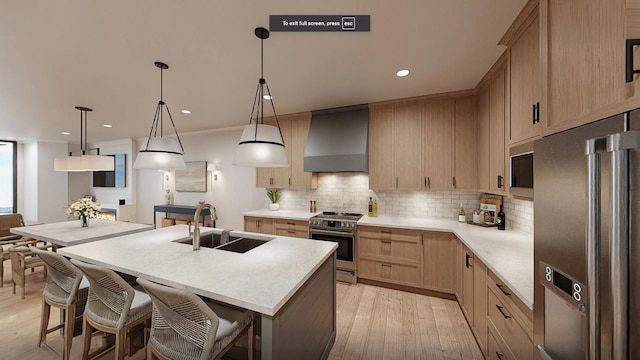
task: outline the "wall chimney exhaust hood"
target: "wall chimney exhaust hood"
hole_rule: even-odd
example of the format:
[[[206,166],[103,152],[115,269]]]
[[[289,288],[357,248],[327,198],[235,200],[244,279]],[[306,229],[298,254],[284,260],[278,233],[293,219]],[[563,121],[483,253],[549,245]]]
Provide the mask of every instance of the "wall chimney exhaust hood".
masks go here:
[[[312,112],[312,117],[304,154],[304,172],[367,172],[368,168],[367,144],[368,134],[368,121],[369,115],[368,104],[315,111]]]

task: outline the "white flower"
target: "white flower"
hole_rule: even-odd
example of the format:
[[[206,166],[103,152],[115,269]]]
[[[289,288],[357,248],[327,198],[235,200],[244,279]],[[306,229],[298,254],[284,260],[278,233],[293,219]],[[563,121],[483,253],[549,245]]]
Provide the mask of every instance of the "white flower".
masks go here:
[[[81,217],[79,216],[95,217],[97,212],[100,210],[100,204],[93,202],[91,196],[87,196],[77,200],[73,203],[68,206],[67,210],[67,214],[76,216]]]

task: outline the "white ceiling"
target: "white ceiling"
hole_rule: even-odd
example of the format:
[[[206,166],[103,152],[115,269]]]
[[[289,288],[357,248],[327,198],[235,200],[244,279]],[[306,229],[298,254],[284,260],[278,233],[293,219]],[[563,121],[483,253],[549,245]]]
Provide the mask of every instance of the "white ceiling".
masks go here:
[[[288,0],[257,1],[239,0],[121,0],[99,1],[73,0],[0,0],[0,139],[64,141],[79,143],[79,113],[73,106],[85,106],[95,109],[88,116],[90,142],[147,137],[160,94],[160,70],[153,65],[156,60],[170,65],[164,73],[164,97],[180,133],[248,124],[260,68],[260,41],[254,34],[254,27],[269,27],[269,15],[295,14],[308,15],[371,15],[371,32],[273,32],[265,42],[264,75],[270,87],[277,113],[282,114],[473,88],[505,49],[497,43],[527,0],[403,0],[394,2],[381,0],[334,0],[312,1]],[[412,71],[408,77],[398,78],[394,74],[403,67]],[[180,109],[190,109],[192,114],[181,114]],[[113,124],[111,129],[101,127],[103,123]],[[62,135],[60,131],[70,131],[71,135]]]

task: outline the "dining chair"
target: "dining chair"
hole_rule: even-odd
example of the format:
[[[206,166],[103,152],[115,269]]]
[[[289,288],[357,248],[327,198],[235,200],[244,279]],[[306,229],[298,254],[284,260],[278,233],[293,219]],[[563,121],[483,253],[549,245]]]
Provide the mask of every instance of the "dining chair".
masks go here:
[[[38,267],[43,267],[45,270],[45,278],[46,276],[46,269],[41,259],[32,252],[29,248],[30,245],[34,246],[42,242],[31,239],[18,242],[12,245],[9,249],[9,255],[11,260],[12,289],[13,294],[16,294],[16,287],[21,287],[21,299],[25,299],[26,277],[26,270],[29,269],[33,270]]]
[[[62,356],[63,360],[69,360],[73,337],[75,330],[75,320],[83,315],[78,316],[78,307],[83,306],[86,302],[88,294],[89,284],[88,280],[83,276],[83,272],[71,263],[68,259],[61,255],[54,252],[31,246],[29,249],[43,261],[47,270],[47,278],[43,292],[41,322],[40,331],[38,341],[38,348],[44,343],[46,346],[46,335],[59,329],[63,328],[63,338],[64,346]],[[52,306],[61,309],[64,313],[64,322],[51,328],[48,328],[50,316],[50,310]]]
[[[253,312],[248,310],[243,311],[213,302],[206,302],[191,292],[162,285],[140,278],[136,281],[146,290],[153,303],[153,311],[149,341],[147,345],[147,360],[158,358],[163,360],[172,359],[190,360],[219,359],[246,333],[248,337],[248,359],[253,360]]]
[[[125,344],[129,341],[131,332],[137,325],[147,322],[151,317],[152,304],[148,295],[141,291],[135,289],[115,272],[104,267],[83,262],[73,258],[71,262],[83,272],[90,284],[86,305],[83,316],[83,360],[89,359],[103,354],[110,349],[98,350],[90,355],[91,337],[94,329],[115,335],[115,358],[119,360],[123,359],[125,355]]]
[[[27,240],[20,235],[12,234],[10,231],[11,228],[25,226],[22,214],[5,214],[0,216],[0,246],[2,249],[2,254],[0,266],[0,287],[4,287],[4,261],[10,260],[9,248],[10,248],[17,243]]]

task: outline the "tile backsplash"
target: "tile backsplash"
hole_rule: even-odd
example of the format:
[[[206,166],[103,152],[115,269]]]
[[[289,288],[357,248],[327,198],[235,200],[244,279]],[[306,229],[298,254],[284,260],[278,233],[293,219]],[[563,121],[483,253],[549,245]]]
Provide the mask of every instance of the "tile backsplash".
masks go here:
[[[469,218],[473,210],[479,208],[481,193],[477,192],[445,192],[409,191],[374,191],[369,189],[369,182],[368,175],[364,173],[319,173],[318,178],[318,188],[314,190],[295,190],[287,189],[282,191],[283,195],[280,201],[281,209],[309,210],[310,200],[315,200],[317,205],[317,211],[358,212],[366,214],[369,197],[378,198],[379,215],[457,219],[459,204],[462,203]],[[522,200],[504,198],[504,210],[507,220],[507,228],[528,233],[533,232],[533,202]]]

